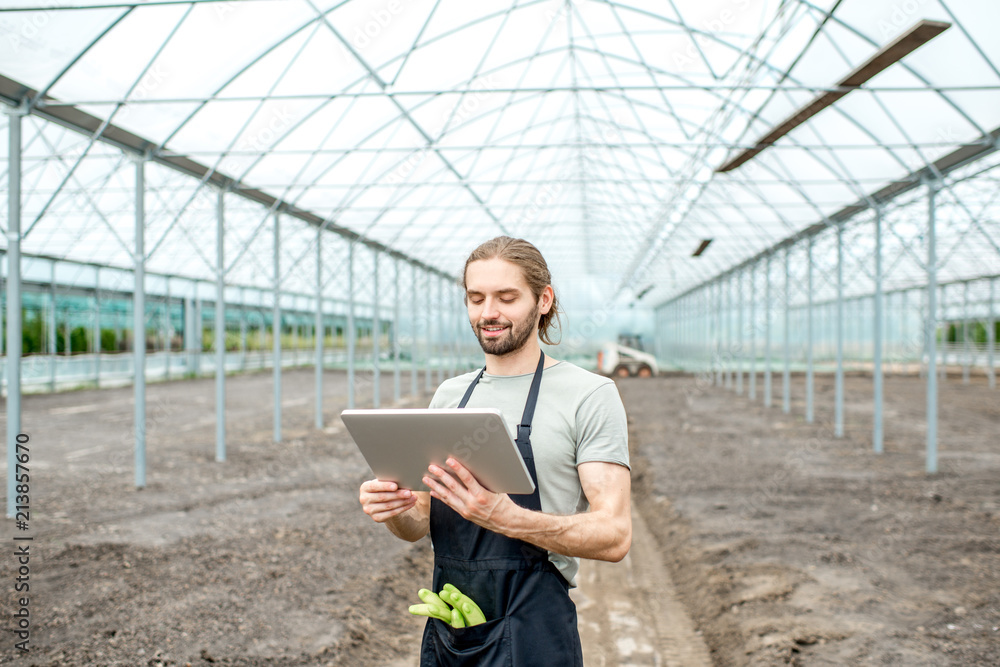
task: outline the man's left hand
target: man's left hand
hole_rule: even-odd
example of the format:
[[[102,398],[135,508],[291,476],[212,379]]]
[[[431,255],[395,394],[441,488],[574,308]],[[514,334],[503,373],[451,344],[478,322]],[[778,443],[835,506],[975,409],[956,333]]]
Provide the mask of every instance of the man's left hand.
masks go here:
[[[423,476],[423,481],[430,489],[430,495],[446,504],[466,519],[482,527],[499,533],[504,515],[514,504],[508,495],[491,492],[483,487],[465,466],[451,456],[446,463],[458,478],[457,480],[446,470],[433,464],[428,467],[428,475]]]

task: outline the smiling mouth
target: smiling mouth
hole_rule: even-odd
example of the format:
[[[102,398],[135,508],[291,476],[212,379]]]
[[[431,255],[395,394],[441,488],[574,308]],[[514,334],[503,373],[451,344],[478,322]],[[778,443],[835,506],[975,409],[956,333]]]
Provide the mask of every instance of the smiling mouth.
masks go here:
[[[484,335],[492,337],[497,336],[503,333],[507,328],[506,326],[485,326],[480,328]]]

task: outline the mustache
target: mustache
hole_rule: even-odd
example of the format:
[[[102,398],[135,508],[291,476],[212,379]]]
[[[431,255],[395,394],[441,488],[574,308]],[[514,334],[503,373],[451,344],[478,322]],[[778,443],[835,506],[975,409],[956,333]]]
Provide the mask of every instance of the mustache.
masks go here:
[[[512,326],[512,322],[505,322],[497,320],[483,320],[477,323],[477,329],[479,329],[490,326],[501,326],[505,327]]]

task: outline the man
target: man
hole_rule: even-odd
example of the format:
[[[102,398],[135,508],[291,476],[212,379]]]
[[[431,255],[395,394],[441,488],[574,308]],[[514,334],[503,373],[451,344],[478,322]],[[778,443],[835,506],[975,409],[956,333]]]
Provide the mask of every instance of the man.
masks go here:
[[[468,258],[464,272],[465,298],[471,325],[486,355],[485,369],[444,381],[432,400],[430,408],[495,407],[502,411],[537,488],[533,494],[513,496],[486,491],[460,462],[450,458],[447,463],[458,479],[432,464],[423,480],[430,493],[398,489],[394,482],[371,480],[361,484],[360,501],[365,512],[403,540],[415,541],[430,533],[434,550],[434,591],[451,582],[480,605],[488,622],[460,630],[430,617],[423,635],[421,666],[454,665],[570,666],[583,664],[575,607],[568,594],[582,558],[621,561],[631,545],[630,481],[625,410],[613,381],[543,355],[538,340],[552,345],[548,332],[559,311],[546,262],[532,243],[502,236],[480,245]]]

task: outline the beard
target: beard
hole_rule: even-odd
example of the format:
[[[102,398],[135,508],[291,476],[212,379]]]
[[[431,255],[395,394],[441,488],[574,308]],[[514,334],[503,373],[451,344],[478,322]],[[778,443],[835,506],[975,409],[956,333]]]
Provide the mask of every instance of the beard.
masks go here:
[[[521,349],[533,334],[539,313],[539,307],[536,303],[530,314],[523,321],[516,325],[511,323],[498,320],[485,320],[473,325],[473,329],[482,348],[485,353],[497,356],[503,356],[514,353]],[[482,328],[491,326],[504,326],[509,328],[500,336],[488,338],[483,335]]]

